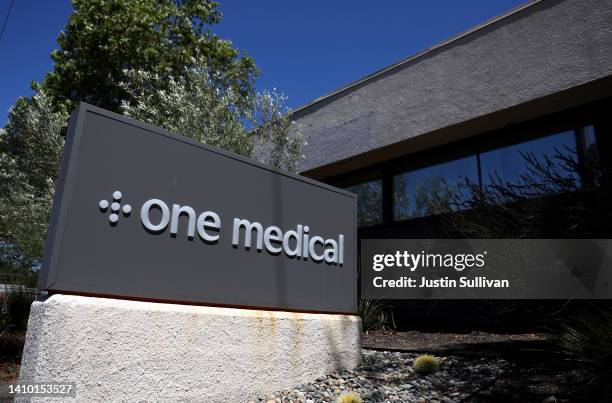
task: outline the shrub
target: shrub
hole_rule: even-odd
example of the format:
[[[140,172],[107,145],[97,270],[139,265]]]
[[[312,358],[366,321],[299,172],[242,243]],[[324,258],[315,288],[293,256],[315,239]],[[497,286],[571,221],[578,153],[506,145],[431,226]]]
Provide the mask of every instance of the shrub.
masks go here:
[[[363,331],[376,330],[385,330],[388,326],[393,328],[393,320],[391,316],[387,314],[387,308],[388,308],[384,302],[365,297],[361,299],[358,306],[358,313],[362,320]]]
[[[417,373],[426,375],[427,374],[433,374],[439,370],[439,360],[435,357],[431,355],[425,354],[426,355],[421,355],[416,358],[413,364],[413,368]]]
[[[337,403],[363,403],[363,401],[359,395],[357,393],[353,392],[343,392],[337,399]]]
[[[604,381],[612,378],[612,310],[608,307],[591,304],[587,307],[580,308],[570,319],[562,321],[554,340],[568,358],[577,362],[585,368],[595,381]]]

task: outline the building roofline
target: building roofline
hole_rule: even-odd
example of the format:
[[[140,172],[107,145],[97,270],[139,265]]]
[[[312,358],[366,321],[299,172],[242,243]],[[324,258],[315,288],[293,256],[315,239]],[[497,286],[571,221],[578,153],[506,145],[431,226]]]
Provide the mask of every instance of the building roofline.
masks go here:
[[[512,9],[464,31],[408,57],[354,81],[338,89],[319,97],[310,102],[295,109],[291,113],[291,115],[303,112],[307,109],[330,98],[348,91],[355,87],[372,80],[384,74],[394,70],[408,63],[418,59],[430,53],[483,29],[509,17],[521,12],[536,4],[543,2],[545,0],[528,0],[527,2]]]

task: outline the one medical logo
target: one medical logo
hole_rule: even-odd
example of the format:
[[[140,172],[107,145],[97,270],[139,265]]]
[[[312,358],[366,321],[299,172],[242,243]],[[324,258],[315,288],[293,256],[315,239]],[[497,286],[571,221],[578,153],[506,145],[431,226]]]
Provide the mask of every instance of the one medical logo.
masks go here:
[[[118,221],[119,217],[120,210],[126,217],[130,215],[132,208],[129,204],[125,204],[121,207],[120,201],[121,203],[122,193],[116,189],[113,193],[112,203],[104,199],[99,201],[99,208],[101,212],[107,212],[110,205],[110,214],[108,217],[111,225],[116,225]]]
[[[311,233],[308,225],[297,224],[289,229],[283,229],[274,225],[266,226],[257,221],[234,216],[231,227],[231,240],[233,247],[238,248],[241,244],[246,251],[253,248],[259,251],[266,250],[274,256],[284,252],[287,257],[295,257],[342,266],[344,262],[344,234],[338,234],[336,238],[327,238]],[[194,240],[196,235],[209,245],[215,244],[219,241],[222,224],[220,215],[213,211],[204,211],[198,214],[192,206],[173,203],[169,204],[157,198],[152,198],[145,201],[140,209],[140,220],[143,227],[150,234],[159,235],[169,229],[169,234],[175,239],[179,234],[180,223],[183,223],[182,230],[189,240]],[[101,212],[110,213],[108,217],[111,226],[116,227],[121,211],[125,217],[130,215],[132,208],[129,204],[121,205],[122,193],[117,189],[112,195],[112,202],[104,199],[98,202],[98,206]],[[151,210],[156,210],[162,213],[151,216]]]

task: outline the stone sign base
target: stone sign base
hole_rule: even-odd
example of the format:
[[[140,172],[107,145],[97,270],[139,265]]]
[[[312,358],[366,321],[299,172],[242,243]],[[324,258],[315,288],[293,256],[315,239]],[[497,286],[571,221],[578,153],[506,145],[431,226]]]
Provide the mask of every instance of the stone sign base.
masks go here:
[[[352,369],[361,362],[361,322],[359,317],[346,315],[295,313],[155,303],[63,295],[54,295],[43,302],[36,302],[32,305],[19,381],[48,382],[76,382],[76,401],[177,401],[240,402],[302,384],[337,369]]]

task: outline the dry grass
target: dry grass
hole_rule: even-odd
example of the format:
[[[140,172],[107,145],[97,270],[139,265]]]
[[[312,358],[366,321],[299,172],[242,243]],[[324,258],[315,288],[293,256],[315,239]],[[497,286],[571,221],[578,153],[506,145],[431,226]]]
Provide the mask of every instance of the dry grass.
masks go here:
[[[16,381],[18,377],[20,365],[14,362],[0,362],[0,383]]]
[[[16,380],[19,374],[20,363],[25,339],[25,334],[21,333],[4,333],[0,335],[0,382],[10,382]]]

